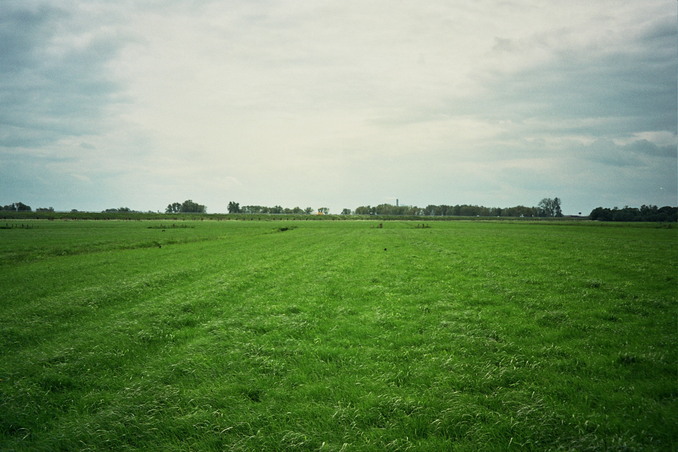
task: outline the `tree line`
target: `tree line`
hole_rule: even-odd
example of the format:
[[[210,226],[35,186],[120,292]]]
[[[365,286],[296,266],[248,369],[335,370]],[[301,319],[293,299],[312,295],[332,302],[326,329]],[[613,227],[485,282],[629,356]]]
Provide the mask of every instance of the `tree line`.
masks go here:
[[[289,208],[283,208],[282,206],[278,205],[272,207],[256,205],[252,205],[240,206],[239,203],[231,201],[228,205],[228,213],[234,214],[238,213],[251,214],[310,214],[315,210],[310,207],[303,209],[299,207]]]
[[[358,215],[393,215],[397,216],[401,215],[416,216],[456,216],[479,217],[563,217],[560,198],[545,198],[535,207],[518,206],[506,208],[492,207],[488,207],[464,204],[460,205],[429,205],[425,208],[421,208],[416,206],[403,206],[388,204],[381,204],[377,206],[362,206],[355,209],[354,213]],[[346,208],[344,214],[351,213]]]
[[[5,211],[32,211],[31,207],[21,202],[16,202],[18,203],[14,203],[3,206],[0,210]]]
[[[8,205],[0,206],[0,211],[28,212],[32,212],[33,211],[31,207],[21,202],[16,202]],[[35,212],[54,212],[54,210],[51,206],[47,208],[37,208]]]
[[[674,222],[678,221],[678,207],[665,206],[660,208],[654,205],[643,205],[639,208],[629,207],[627,206],[621,209],[615,207],[611,209],[609,208],[598,207],[594,209],[589,216],[591,220],[605,221],[644,222]]]
[[[490,207],[464,204],[460,205],[429,205],[423,208],[415,206],[397,206],[390,204],[381,204],[376,206],[361,206],[355,209],[354,214],[359,215],[377,215],[400,216],[454,216],[477,217],[536,217],[541,216],[538,208],[534,207],[518,206],[506,208]],[[352,212],[344,210],[343,214],[349,214]]]
[[[360,206],[353,210],[346,208],[341,211],[342,216],[356,215],[365,216],[411,216],[468,217],[533,217],[537,218],[552,217],[562,217],[561,200],[557,198],[543,198],[537,206],[529,207],[520,205],[506,208],[492,207],[465,204],[449,205],[429,205],[423,208],[415,206],[406,206],[386,204]],[[647,205],[643,205],[639,208],[625,206],[623,209],[598,207],[589,214],[589,218],[596,221],[655,222],[678,222],[678,207]],[[272,207],[256,205],[240,206],[238,202],[230,201],[227,206],[228,214],[281,214],[310,215],[316,212],[320,215],[330,214],[329,208],[323,207],[316,209],[310,207],[302,208],[298,207],[287,208],[277,205]],[[181,203],[177,202],[169,204],[165,210],[166,214],[185,213],[196,213],[205,214],[207,210],[206,206],[195,202],[189,199]],[[23,212],[33,212],[32,207],[21,202],[0,206],[0,211]],[[105,209],[103,213],[139,213],[127,207]],[[54,212],[53,207],[37,208],[35,212]],[[78,212],[74,209],[70,212]]]

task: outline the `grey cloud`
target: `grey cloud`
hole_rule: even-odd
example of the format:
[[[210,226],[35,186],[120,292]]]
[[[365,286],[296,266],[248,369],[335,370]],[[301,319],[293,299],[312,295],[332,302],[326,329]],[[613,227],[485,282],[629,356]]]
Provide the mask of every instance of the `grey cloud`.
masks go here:
[[[559,119],[586,118],[615,118],[615,123],[608,122],[607,126],[611,135],[628,134],[641,130],[674,130],[677,121],[676,104],[676,64],[675,55],[677,50],[675,25],[669,26],[669,20],[662,17],[652,22],[635,35],[627,37],[624,44],[613,48],[566,46],[552,51],[552,58],[514,73],[492,72],[477,75],[486,93],[471,105],[456,99],[449,99],[450,113],[469,113],[495,119],[510,119],[518,121],[530,118],[552,119],[556,124]],[[507,39],[495,37],[495,51],[489,56],[499,58],[498,52],[517,56],[530,47],[525,43],[518,45]],[[552,32],[553,36],[538,36],[532,45],[555,47],[556,35],[562,31]],[[586,132],[598,137],[602,131],[593,127]]]
[[[633,142],[625,147],[638,154],[652,157],[671,158],[675,159],[677,152],[675,146],[659,146],[647,140],[644,139]]]
[[[65,12],[46,6],[42,6],[36,10],[7,8],[4,12],[0,6],[0,49],[0,73],[20,73],[27,68],[31,67],[38,61],[40,56],[38,50],[53,33],[50,25],[65,16]]]
[[[666,15],[666,16],[656,19],[656,21],[648,24],[640,33],[640,38],[647,45],[664,47],[666,48],[675,47],[675,40],[677,31],[675,21],[675,15]]]
[[[79,135],[94,131],[103,119],[105,109],[113,100],[120,86],[110,77],[106,65],[117,52],[119,45],[115,36],[94,38],[89,42],[77,47],[53,40],[64,29],[77,34],[77,25],[67,11],[46,7],[34,9],[9,9],[3,12],[0,5],[0,14],[3,18],[0,27],[0,41],[3,45],[0,75],[0,123],[5,131],[0,137],[0,144],[8,146],[22,146],[42,145],[70,135]]]
[[[613,167],[644,167],[652,165],[675,167],[676,151],[675,146],[659,146],[645,139],[639,140],[626,144],[616,144],[610,140],[601,139],[583,148],[582,157],[588,160],[604,164]],[[665,159],[674,160],[672,161],[666,161]]]
[[[622,146],[615,145],[612,141],[601,139],[584,148],[585,153],[583,156],[586,160],[603,164],[612,167],[637,167],[642,165],[642,161],[639,156]]]
[[[497,101],[508,104],[521,106],[525,109],[516,113],[532,116],[552,116],[569,118],[596,117],[626,117],[636,118],[643,124],[638,124],[642,130],[663,130],[675,125],[675,100],[676,96],[675,73],[668,63],[651,71],[642,61],[630,58],[626,55],[611,55],[597,60],[564,62],[523,73],[513,79],[502,81],[494,92],[499,93]]]

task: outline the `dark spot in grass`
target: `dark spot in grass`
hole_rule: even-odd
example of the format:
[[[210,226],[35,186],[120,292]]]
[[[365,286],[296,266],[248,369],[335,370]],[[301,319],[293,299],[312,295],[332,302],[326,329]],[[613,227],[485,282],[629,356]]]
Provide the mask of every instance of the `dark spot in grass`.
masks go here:
[[[587,287],[592,288],[600,288],[602,285],[602,281],[598,280],[589,280],[586,285]]]
[[[252,325],[248,328],[252,333],[263,335],[269,332],[270,329],[271,328],[265,325]]]
[[[541,315],[537,320],[537,324],[541,326],[546,326],[555,327],[566,323],[569,321],[569,317],[566,313],[559,311],[550,311]]]
[[[623,365],[630,365],[635,364],[640,362],[640,358],[637,357],[632,355],[626,354],[621,354],[617,359],[617,363]]]
[[[192,229],[196,227],[192,225],[181,224],[179,225],[175,224],[169,225],[164,225],[160,224],[162,225],[152,225],[147,227],[147,229],[159,229],[163,231],[164,233],[166,229]]]
[[[620,321],[620,318],[612,314],[606,314],[600,317],[603,318],[601,319],[611,322],[616,322]]]
[[[40,382],[41,387],[48,391],[55,392],[59,392],[71,389],[75,387],[75,384],[72,379],[66,376],[59,374],[48,374],[42,378]]]
[[[283,232],[290,231],[296,228],[296,226],[281,226],[283,227],[279,227],[274,230],[276,232]]]
[[[387,251],[387,248],[384,248],[384,251]]]
[[[262,391],[259,389],[254,389],[246,388],[248,389],[243,389],[242,393],[251,401],[257,403],[261,402],[262,398]]]
[[[58,355],[50,358],[46,361],[48,364],[53,365],[63,364],[68,362],[68,358],[66,356],[62,355]]]
[[[301,310],[298,306],[292,305],[293,306],[289,306],[286,311],[287,314],[298,314],[302,311]]]
[[[190,314],[189,315],[179,316],[168,321],[167,324],[170,327],[174,329],[178,329],[196,326],[198,322],[194,315]]]
[[[4,348],[10,345],[16,346],[19,345],[25,345],[33,342],[34,335],[30,334],[30,330],[23,330],[16,328],[11,327],[7,327],[7,328],[0,330],[0,343],[2,343]]]

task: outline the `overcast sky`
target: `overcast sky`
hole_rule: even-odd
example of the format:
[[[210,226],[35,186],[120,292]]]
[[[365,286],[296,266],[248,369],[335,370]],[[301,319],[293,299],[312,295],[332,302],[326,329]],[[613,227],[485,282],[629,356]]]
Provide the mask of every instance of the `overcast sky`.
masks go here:
[[[673,0],[473,0],[147,0],[1,0],[0,5],[0,205],[20,201],[32,206],[96,211],[124,206],[137,210],[163,210],[170,203],[189,199],[207,206],[208,212],[225,212],[229,201],[257,205],[340,209],[385,203],[425,206],[429,204],[477,204],[490,207],[535,206],[544,197],[560,197],[565,214],[588,213],[597,206],[677,205],[677,2]]]

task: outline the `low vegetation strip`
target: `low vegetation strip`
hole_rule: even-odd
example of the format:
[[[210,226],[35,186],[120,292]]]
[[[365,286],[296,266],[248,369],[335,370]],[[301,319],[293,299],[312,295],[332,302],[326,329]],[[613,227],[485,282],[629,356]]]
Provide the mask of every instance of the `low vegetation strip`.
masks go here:
[[[676,268],[678,241],[677,229],[577,223],[426,222],[390,221],[378,222],[186,221],[169,228],[163,221],[34,221],[34,227],[0,229],[2,306],[0,321],[0,450],[539,450],[671,450],[677,443]]]

